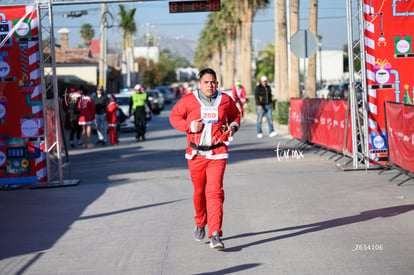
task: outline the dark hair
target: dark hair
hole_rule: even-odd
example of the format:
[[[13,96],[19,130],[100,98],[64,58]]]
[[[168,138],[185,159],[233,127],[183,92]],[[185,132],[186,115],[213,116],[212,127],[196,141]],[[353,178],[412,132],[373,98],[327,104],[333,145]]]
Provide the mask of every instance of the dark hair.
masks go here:
[[[214,76],[215,80],[216,78],[217,80],[216,73],[213,69],[209,68],[204,68],[206,69],[202,69],[199,73],[198,76],[199,80],[206,74],[210,74]]]

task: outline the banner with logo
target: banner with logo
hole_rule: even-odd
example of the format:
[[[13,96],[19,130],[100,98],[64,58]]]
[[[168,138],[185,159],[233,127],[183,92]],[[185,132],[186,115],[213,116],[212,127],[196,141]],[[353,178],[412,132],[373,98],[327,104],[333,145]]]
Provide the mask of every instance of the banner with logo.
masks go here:
[[[388,144],[390,163],[395,164],[409,171],[414,173],[414,106],[388,102],[385,103]]]
[[[41,151],[43,145],[44,129],[40,61],[38,26],[39,22],[37,12],[34,5],[23,6],[0,6],[0,184],[9,184],[32,183],[37,182],[43,173],[38,167],[38,163],[43,162],[44,156]]]
[[[378,163],[382,164],[388,161],[387,139],[385,121],[384,102],[387,101],[400,103],[413,104],[414,96],[414,51],[412,46],[414,33],[414,1],[388,0],[364,0],[364,28],[367,75],[368,95],[368,108],[370,156],[371,163]]]
[[[342,152],[344,148],[345,143],[347,152],[352,153],[351,122],[346,123],[347,111],[347,102],[342,100],[308,99],[291,99],[290,112],[290,133],[292,137],[303,140],[329,148],[337,151]]]

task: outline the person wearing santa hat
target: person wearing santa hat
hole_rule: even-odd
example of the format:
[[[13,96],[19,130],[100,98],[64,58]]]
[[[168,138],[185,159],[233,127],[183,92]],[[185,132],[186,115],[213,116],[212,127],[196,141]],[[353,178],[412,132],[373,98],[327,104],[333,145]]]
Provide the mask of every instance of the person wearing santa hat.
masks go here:
[[[211,248],[222,249],[224,245],[220,238],[222,234],[223,206],[224,199],[223,180],[228,154],[227,146],[230,139],[240,126],[240,113],[234,101],[226,94],[217,91],[218,84],[215,71],[209,68],[199,71],[199,90],[184,96],[176,103],[171,112],[169,117],[171,125],[178,130],[187,133],[187,141],[186,156],[191,177],[194,188],[193,201],[195,209],[195,224],[194,237],[196,241],[201,241],[205,236],[205,226],[207,225]]]
[[[111,145],[118,144],[119,142],[116,129],[117,125],[117,111],[118,105],[116,97],[112,94],[110,98],[110,102],[108,106],[107,107],[106,113],[106,117],[108,125],[108,133]]]
[[[94,104],[92,100],[89,95],[89,91],[85,90],[82,97],[80,98],[78,108],[79,106],[80,114],[79,119],[79,123],[82,127],[82,132],[83,146],[86,147],[92,147],[91,141],[92,123],[94,122],[95,118],[95,109]]]
[[[242,120],[244,116],[244,105],[246,102],[246,91],[244,87],[241,83],[240,81],[237,81],[235,85],[232,89],[232,94],[233,98],[238,106],[239,106],[239,111],[240,109]]]

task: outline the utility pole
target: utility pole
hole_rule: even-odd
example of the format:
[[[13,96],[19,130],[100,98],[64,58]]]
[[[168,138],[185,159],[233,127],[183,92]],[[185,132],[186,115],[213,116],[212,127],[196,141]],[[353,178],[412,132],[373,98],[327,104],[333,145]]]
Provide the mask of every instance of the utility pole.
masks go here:
[[[107,68],[106,59],[107,52],[106,45],[106,22],[107,4],[103,3],[101,5],[101,10],[100,31],[100,47],[99,68],[99,81],[98,85],[102,85],[104,89],[105,93],[106,91],[106,66]]]

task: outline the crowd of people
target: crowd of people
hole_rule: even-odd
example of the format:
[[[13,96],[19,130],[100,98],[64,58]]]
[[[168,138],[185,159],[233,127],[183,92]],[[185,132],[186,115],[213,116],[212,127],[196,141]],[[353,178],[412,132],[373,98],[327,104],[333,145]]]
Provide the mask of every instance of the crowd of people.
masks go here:
[[[117,100],[115,96],[107,97],[109,96],[104,95],[102,86],[97,86],[96,91],[96,96],[92,98],[90,95],[88,90],[84,89],[79,90],[71,89],[65,101],[69,114],[70,127],[69,138],[69,145],[73,148],[78,147],[89,148],[94,146],[91,141],[92,129],[94,124],[98,136],[98,140],[95,145],[106,145],[107,137],[109,136],[110,144],[114,145],[119,144],[118,134],[119,132],[119,126],[117,122]]]

